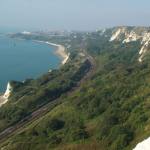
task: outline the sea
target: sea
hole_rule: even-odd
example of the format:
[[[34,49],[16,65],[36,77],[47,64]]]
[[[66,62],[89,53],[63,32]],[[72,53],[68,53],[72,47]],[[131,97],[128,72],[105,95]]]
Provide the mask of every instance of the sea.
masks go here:
[[[48,45],[44,43],[40,43],[29,40],[25,40],[10,38],[8,34],[7,30],[4,30],[0,29],[0,93],[3,93],[5,90],[8,82],[13,80],[18,81],[23,81],[27,79],[31,79],[31,78],[35,79],[52,69],[56,69],[60,66],[62,59],[54,53],[56,49],[56,47]],[[11,29],[9,32],[10,33]]]

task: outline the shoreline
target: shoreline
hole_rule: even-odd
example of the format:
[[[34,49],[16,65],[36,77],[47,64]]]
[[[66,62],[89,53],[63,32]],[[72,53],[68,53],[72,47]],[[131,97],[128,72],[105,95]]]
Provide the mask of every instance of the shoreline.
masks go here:
[[[56,55],[62,58],[61,64],[63,65],[66,64],[70,56],[70,53],[67,53],[64,46],[62,45],[57,44],[46,41],[43,41],[33,40],[34,42],[38,42],[47,44],[53,46],[57,48],[54,52]],[[0,107],[6,103],[8,102],[8,97],[5,96],[5,94],[7,90],[6,90],[4,94],[0,94]]]
[[[46,41],[42,41],[34,40],[33,41],[47,44],[58,48],[54,51],[54,55],[55,54],[63,59],[61,62],[62,65],[66,64],[70,56],[70,53],[67,53],[64,46],[62,45],[57,44]]]
[[[54,52],[54,54],[58,56],[63,59],[61,62],[62,65],[66,64],[68,60],[70,57],[70,53],[67,53],[65,47],[63,45],[52,43],[48,41],[34,40],[30,40],[34,42],[42,43],[52,46],[53,46],[57,48]],[[24,40],[26,39],[20,38],[16,38],[20,40]]]

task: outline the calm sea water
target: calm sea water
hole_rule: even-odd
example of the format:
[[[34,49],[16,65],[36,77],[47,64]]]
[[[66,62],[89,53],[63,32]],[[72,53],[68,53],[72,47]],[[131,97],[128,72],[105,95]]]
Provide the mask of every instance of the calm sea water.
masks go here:
[[[5,89],[8,81],[13,80],[22,81],[28,78],[35,78],[47,72],[51,69],[56,69],[60,65],[61,59],[57,56],[54,53],[54,52],[56,48],[45,44],[33,42],[33,41],[22,40],[12,39],[7,36],[0,34],[0,92],[3,92]]]

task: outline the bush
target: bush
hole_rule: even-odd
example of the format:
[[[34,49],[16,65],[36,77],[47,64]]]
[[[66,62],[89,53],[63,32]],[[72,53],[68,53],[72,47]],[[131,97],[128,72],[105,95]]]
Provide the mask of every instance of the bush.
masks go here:
[[[50,129],[54,131],[62,129],[64,127],[65,123],[63,120],[56,119],[52,119],[49,123],[48,126]]]

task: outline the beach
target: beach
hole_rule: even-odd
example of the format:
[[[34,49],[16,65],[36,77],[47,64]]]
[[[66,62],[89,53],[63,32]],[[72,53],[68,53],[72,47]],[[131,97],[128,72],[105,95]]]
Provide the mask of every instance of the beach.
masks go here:
[[[70,55],[69,53],[67,54],[64,46],[60,45],[57,45],[58,49],[55,51],[55,55],[56,54],[59,56],[63,58],[62,64],[64,65],[68,60]]]
[[[54,52],[55,54],[61,58],[62,58],[61,64],[63,65],[68,61],[70,54],[71,53],[67,53],[64,46],[53,43],[51,43],[47,41],[48,42],[44,41],[36,41],[35,39],[35,42],[45,43],[46,44],[56,47],[56,50]],[[7,103],[9,95],[10,95],[11,91],[10,85],[8,83],[7,87],[7,91],[6,89],[5,94],[1,95],[3,94],[0,94],[0,107],[6,103]]]
[[[62,45],[57,44],[53,43],[46,41],[48,42],[43,41],[33,40],[36,42],[45,43],[52,46],[57,47],[56,51],[54,53],[63,59],[61,63],[63,65],[68,61],[70,54],[71,53],[67,53],[64,46]]]

